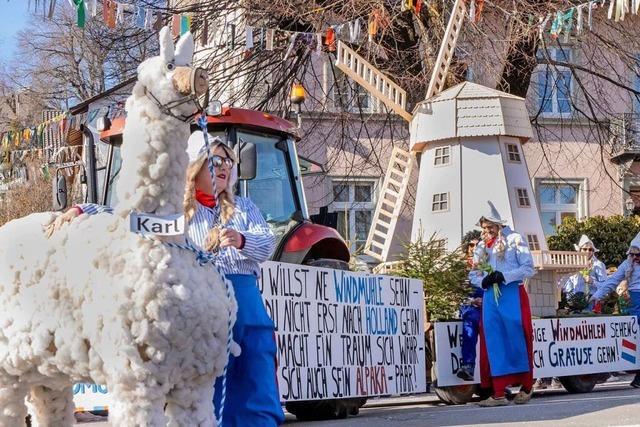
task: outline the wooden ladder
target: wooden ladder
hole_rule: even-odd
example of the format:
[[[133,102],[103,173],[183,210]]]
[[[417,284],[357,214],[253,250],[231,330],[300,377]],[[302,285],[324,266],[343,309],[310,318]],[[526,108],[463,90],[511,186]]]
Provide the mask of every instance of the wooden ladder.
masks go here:
[[[364,249],[364,253],[384,262],[388,256],[395,227],[402,208],[404,198],[407,188],[414,162],[412,154],[395,146],[392,152],[391,158],[379,195],[368,236]]]
[[[449,67],[451,63],[459,35],[464,22],[466,8],[464,0],[456,0],[444,36],[434,67],[426,95],[425,99],[429,99],[442,91],[444,87]]]
[[[412,116],[406,109],[406,92],[358,54],[350,48],[340,41],[338,41],[336,56],[336,66],[350,78],[362,86],[370,93],[382,102],[390,109],[395,112],[406,120],[411,122]]]

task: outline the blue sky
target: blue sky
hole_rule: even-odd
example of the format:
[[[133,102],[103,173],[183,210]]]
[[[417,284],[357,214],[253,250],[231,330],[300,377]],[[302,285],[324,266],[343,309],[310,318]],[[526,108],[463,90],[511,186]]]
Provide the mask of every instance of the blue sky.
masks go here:
[[[0,0],[0,62],[11,58],[15,49],[16,42],[15,38],[18,31],[24,28],[27,24],[29,15],[28,10],[28,0]]]

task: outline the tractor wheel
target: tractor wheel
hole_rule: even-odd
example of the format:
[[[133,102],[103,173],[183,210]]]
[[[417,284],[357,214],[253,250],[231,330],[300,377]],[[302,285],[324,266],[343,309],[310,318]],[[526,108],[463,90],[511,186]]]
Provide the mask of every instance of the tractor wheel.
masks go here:
[[[464,385],[438,387],[434,387],[434,392],[442,402],[451,405],[456,405],[465,404],[469,402],[477,391],[475,390],[478,388],[476,384],[470,384]]]
[[[559,377],[560,382],[569,393],[586,393],[591,392],[600,378],[602,374],[589,374],[587,375],[580,375]]]
[[[367,400],[366,398],[352,398],[348,399],[339,399],[308,401],[297,401],[287,402],[285,405],[286,410],[296,416],[299,421],[313,421],[337,419],[343,419],[350,415],[357,415],[361,406],[365,404]]]
[[[361,407],[366,403],[367,399],[358,397],[358,398],[335,399],[306,401],[297,401],[287,402],[285,405],[286,410],[296,416],[298,420],[303,421],[328,420],[331,419],[343,419],[350,415],[357,415]],[[317,267],[330,268],[340,270],[349,270],[349,265],[345,261],[330,259],[317,259],[313,260],[307,260],[303,264]]]

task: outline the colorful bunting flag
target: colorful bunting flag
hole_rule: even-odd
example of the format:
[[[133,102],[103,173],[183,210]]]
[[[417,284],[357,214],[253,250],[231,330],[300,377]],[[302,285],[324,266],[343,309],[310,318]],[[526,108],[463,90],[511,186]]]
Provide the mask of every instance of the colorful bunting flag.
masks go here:
[[[189,14],[183,14],[182,16],[181,14],[180,29],[180,35],[182,35],[190,31],[191,27],[191,15]]]
[[[85,24],[85,7],[84,0],[72,0],[74,6],[75,6],[77,17],[77,26],[80,28],[84,28]]]

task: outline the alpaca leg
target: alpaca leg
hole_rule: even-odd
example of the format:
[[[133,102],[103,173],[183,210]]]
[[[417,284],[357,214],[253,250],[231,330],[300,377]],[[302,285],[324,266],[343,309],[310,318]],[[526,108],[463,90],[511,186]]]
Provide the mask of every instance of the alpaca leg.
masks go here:
[[[73,398],[72,386],[65,387],[64,389],[56,390],[43,386],[33,386],[30,395],[28,399],[33,418],[32,423],[33,427],[57,426],[71,426],[75,423],[74,412],[75,408]]]
[[[168,426],[173,427],[180,427],[193,426],[204,427],[213,426],[215,422],[213,403],[214,382],[213,378],[204,381],[200,379],[184,385],[174,387],[167,397],[167,406],[165,410],[166,415],[169,417]]]
[[[25,404],[25,398],[28,391],[28,387],[20,383],[18,378],[16,377],[0,373],[0,427],[11,427],[24,425],[27,414],[27,408]]]
[[[112,405],[109,409],[109,421],[110,425],[121,427],[157,427],[166,425],[166,420],[164,414],[165,396],[157,389],[146,387],[141,384],[127,384],[121,385],[117,384],[113,386],[109,385],[109,390],[113,397]]]

